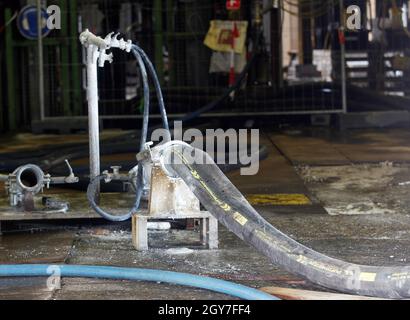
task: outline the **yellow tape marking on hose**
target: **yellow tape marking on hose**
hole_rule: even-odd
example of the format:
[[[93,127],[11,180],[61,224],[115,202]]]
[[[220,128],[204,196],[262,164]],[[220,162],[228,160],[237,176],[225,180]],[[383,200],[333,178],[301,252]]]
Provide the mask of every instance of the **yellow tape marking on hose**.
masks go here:
[[[338,267],[328,264],[309,258],[304,255],[298,254],[293,253],[293,249],[287,246],[286,247],[286,243],[282,243],[275,238],[259,230],[254,230],[257,237],[266,242],[268,242],[273,246],[285,253],[289,256],[295,257],[297,262],[307,266],[308,265],[313,267],[316,269],[340,275],[340,274],[344,274],[349,275],[348,271],[342,269]]]
[[[337,274],[344,274],[345,272],[346,271],[338,267],[328,264],[320,262],[320,261],[309,258],[303,255],[299,255],[296,260],[300,263],[304,265],[308,265],[315,268],[316,269]]]
[[[174,151],[183,162],[189,169],[193,177],[200,182],[200,183],[212,198],[220,207],[222,209],[226,212],[232,211],[232,207],[230,205],[223,201],[218,198],[205,182],[197,171],[192,167],[184,156],[179,151],[175,150]],[[236,221],[243,226],[248,222],[248,219],[246,218],[238,212],[234,212],[233,215],[234,220]]]
[[[246,218],[238,212],[236,212],[233,214],[233,218],[241,225],[244,226],[248,221],[248,219]]]
[[[206,190],[213,199],[214,199],[219,205],[221,201],[219,199],[213,192],[206,184],[201,177],[198,172],[194,169],[192,167],[183,155],[179,152],[175,150],[174,152],[176,153],[183,162],[189,169],[193,177],[201,183],[201,184]]]
[[[282,243],[280,242],[275,238],[266,233],[256,229],[254,232],[257,237],[263,241],[270,243],[270,244],[276,248],[277,248],[284,252],[288,253],[288,254],[292,252],[291,249]]]
[[[361,272],[359,276],[359,279],[360,281],[373,282],[375,281],[377,273],[376,275],[376,273],[362,272]]]
[[[399,273],[394,273],[388,276],[389,279],[397,281],[400,280],[406,280],[410,278],[410,273],[406,272],[403,272]]]

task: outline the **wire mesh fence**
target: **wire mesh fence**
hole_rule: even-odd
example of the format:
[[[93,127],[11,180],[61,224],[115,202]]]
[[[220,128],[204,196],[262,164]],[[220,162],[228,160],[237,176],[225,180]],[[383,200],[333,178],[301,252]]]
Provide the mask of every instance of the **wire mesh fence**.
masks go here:
[[[244,1],[241,10],[233,13],[226,10],[226,0],[196,1],[166,0],[145,1],[84,0],[80,1],[56,1],[62,8],[62,30],[54,30],[44,39],[45,117],[86,116],[87,106],[85,90],[86,79],[83,50],[78,40],[79,32],[86,28],[103,37],[111,31],[120,32],[123,37],[139,44],[150,56],[156,67],[163,87],[168,114],[177,116],[191,112],[221,97],[240,78],[243,70],[248,71],[236,91],[206,115],[210,116],[331,113],[343,111],[340,39],[338,33],[340,21],[339,1],[281,0],[270,10],[262,10],[270,1]],[[386,28],[387,44],[378,45],[369,41],[371,31],[346,34],[346,65],[348,85],[354,85],[390,94],[408,95],[408,81],[407,72],[403,70],[408,50],[396,33]],[[99,82],[100,116],[108,118],[141,116],[143,103],[142,86],[136,63],[131,55],[120,51],[114,51],[114,62],[98,70]],[[35,40],[23,40],[14,26],[11,43],[16,47],[14,61],[23,65],[15,70],[16,99],[22,122],[27,122],[31,118],[36,118],[38,82],[36,76],[38,66]],[[204,42],[213,22],[221,24],[217,41],[228,46],[232,38],[244,36],[245,40],[241,53],[214,50]],[[157,111],[154,91],[151,89],[153,113]],[[246,28],[241,31],[240,24],[246,22]],[[367,1],[363,1],[365,13],[367,8]],[[236,26],[239,30],[239,36],[234,34]],[[227,21],[232,25],[232,29],[226,26]]]

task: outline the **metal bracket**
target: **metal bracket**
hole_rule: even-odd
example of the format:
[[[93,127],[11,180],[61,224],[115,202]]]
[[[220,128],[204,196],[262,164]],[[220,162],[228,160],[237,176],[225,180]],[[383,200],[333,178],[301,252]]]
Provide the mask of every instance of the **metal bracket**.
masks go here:
[[[155,218],[155,220],[168,220],[172,219],[173,220],[191,218],[200,220],[200,240],[202,245],[211,250],[218,249],[218,220],[214,217],[208,212],[201,212],[197,215],[194,214],[182,217],[177,215],[162,216],[162,218]],[[148,232],[147,223],[153,217],[146,215],[132,215],[132,239],[134,247],[139,251],[145,251],[149,249],[148,236]]]
[[[6,193],[9,195],[9,200],[10,206],[26,212],[32,212],[41,211],[42,213],[47,212],[64,212],[68,211],[68,203],[49,198],[43,198],[44,210],[39,210],[35,208],[34,198],[38,194],[43,192],[44,188],[49,189],[50,184],[55,184],[76,183],[80,180],[74,174],[69,162],[65,160],[69,170],[69,175],[66,177],[52,177],[48,174],[44,173],[41,168],[36,165],[30,164],[24,165],[18,168],[12,173],[7,176],[1,176],[0,180],[5,182]]]
[[[104,67],[106,60],[110,63],[113,61],[113,54],[111,53],[107,54],[106,51],[112,48],[116,48],[130,52],[132,47],[132,43],[131,40],[118,39],[118,34],[113,36],[113,33],[108,34],[104,39],[91,33],[87,28],[85,31],[80,34],[79,39],[82,45],[86,48],[87,81],[87,94],[88,106],[89,128],[90,162],[90,179],[93,179],[100,175],[100,152],[99,129],[99,110],[98,85],[97,62],[99,67]],[[97,200],[99,197],[99,186],[97,189]]]
[[[181,178],[171,176],[165,169],[164,162],[165,150],[176,144],[185,144],[180,141],[172,141],[151,149],[152,143],[147,143],[144,151],[138,154],[139,165],[144,165],[144,169],[149,167],[149,194],[148,213],[143,215],[139,214],[133,216],[132,223],[133,244],[137,250],[148,250],[148,240],[147,221],[151,219],[159,220],[178,219],[199,219],[201,231],[201,242],[210,249],[214,249],[218,248],[218,221],[208,212],[200,210],[200,202]]]

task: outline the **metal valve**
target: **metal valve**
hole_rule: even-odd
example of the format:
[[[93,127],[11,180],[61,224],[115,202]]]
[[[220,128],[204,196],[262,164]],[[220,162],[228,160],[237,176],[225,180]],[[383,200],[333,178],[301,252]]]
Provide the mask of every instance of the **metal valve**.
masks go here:
[[[87,28],[85,31],[80,34],[80,41],[84,47],[88,48],[93,45],[95,50],[97,50],[98,58],[98,66],[103,68],[106,61],[113,63],[113,54],[111,53],[107,54],[106,51],[112,48],[117,48],[125,51],[130,53],[132,46],[131,40],[124,40],[123,38],[119,39],[119,33],[115,34],[112,32],[107,35],[104,39],[91,33]]]
[[[132,45],[132,41],[130,40],[125,41],[123,38],[119,39],[118,40],[119,34],[120,33],[114,34],[114,32],[112,32],[108,34],[104,40],[109,48],[118,48],[127,52],[130,52],[131,50]]]

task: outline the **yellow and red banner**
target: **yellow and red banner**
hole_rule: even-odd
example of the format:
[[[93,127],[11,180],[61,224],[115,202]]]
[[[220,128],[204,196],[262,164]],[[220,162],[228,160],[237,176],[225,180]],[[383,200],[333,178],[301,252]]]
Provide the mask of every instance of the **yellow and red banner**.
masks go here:
[[[210,21],[210,27],[204,41],[204,44],[214,51],[227,52],[231,52],[233,51],[238,54],[243,54],[246,48],[245,47],[246,38],[248,25],[248,21],[237,21],[215,20]]]

